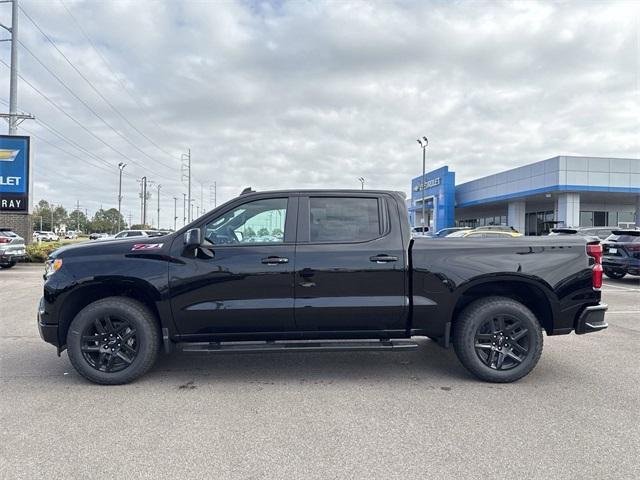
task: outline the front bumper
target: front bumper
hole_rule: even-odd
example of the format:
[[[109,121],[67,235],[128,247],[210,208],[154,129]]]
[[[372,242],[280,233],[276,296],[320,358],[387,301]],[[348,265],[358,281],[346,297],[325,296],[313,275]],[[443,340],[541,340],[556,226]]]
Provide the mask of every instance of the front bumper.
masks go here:
[[[41,337],[44,341],[53,345],[59,348],[58,331],[58,324],[51,324],[47,323],[48,315],[45,309],[44,297],[42,297],[39,303],[37,317],[39,333]]]
[[[576,334],[583,334],[601,331],[609,327],[605,319],[605,313],[609,306],[605,304],[599,304],[597,305],[586,307],[579,317],[576,322],[575,331]]]

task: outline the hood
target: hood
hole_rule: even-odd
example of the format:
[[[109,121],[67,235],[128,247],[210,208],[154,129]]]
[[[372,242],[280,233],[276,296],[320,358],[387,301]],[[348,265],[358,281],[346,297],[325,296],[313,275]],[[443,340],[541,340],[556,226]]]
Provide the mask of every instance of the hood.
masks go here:
[[[52,252],[48,257],[54,259],[61,256],[66,257],[124,254],[139,252],[144,252],[149,253],[153,251],[157,252],[167,249],[173,241],[175,234],[171,234],[157,237],[145,237],[121,239],[113,239],[100,241],[92,240],[76,244],[68,245],[62,247]]]

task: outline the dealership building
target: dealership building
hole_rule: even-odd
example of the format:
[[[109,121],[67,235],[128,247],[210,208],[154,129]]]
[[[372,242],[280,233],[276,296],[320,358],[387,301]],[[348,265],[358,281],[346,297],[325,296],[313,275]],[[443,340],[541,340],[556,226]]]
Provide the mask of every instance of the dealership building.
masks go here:
[[[477,179],[459,185],[455,185],[455,173],[445,166],[413,179],[411,186],[411,197],[408,201],[410,221],[413,226],[428,225],[433,232],[446,227],[461,226],[480,227],[490,225],[510,225],[526,235],[542,235],[555,226],[613,226],[628,227],[640,224],[640,159],[564,156],[552,158]]]

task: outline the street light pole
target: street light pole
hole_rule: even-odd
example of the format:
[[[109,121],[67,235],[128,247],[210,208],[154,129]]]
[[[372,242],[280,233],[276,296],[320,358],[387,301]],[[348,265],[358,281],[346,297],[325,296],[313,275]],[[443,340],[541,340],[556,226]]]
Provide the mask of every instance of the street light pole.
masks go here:
[[[424,226],[425,228],[425,212],[426,208],[425,201],[425,189],[426,153],[426,149],[428,145],[428,140],[426,136],[423,136],[422,139],[417,139],[417,141],[420,145],[422,149],[423,154],[422,165],[422,174],[420,188],[421,186],[422,198],[422,217],[421,221],[423,228],[421,233],[425,233]]]
[[[126,166],[126,164],[122,162],[121,161],[118,165],[119,169],[119,179],[118,202],[118,231],[122,230],[121,229],[121,212],[122,190],[122,179],[123,171]]]
[[[361,189],[364,190],[364,187],[365,181],[364,177],[358,177],[359,182],[360,180],[361,185]]]

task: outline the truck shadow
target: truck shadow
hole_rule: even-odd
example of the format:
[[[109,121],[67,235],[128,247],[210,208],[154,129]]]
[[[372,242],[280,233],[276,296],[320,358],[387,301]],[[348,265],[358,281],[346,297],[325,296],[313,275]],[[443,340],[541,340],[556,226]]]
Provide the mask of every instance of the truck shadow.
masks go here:
[[[444,381],[459,380],[474,381],[458,361],[452,349],[444,349],[427,339],[418,339],[419,348],[409,352],[350,352],[314,353],[310,352],[202,354],[176,352],[170,355],[162,355],[151,372],[146,376],[157,380],[161,377],[166,380],[182,383],[192,388],[194,378],[198,378],[197,384],[227,382],[231,383],[242,382],[267,384],[281,382],[337,383],[365,379],[373,383],[403,380],[440,380]]]

